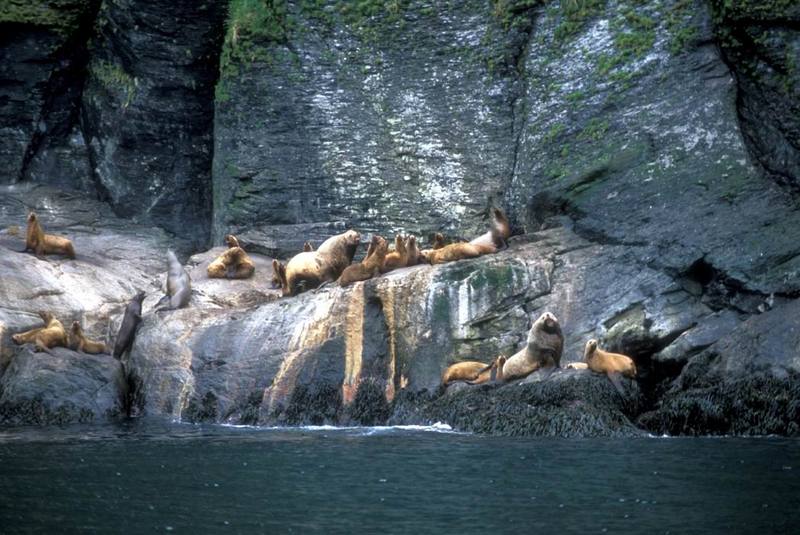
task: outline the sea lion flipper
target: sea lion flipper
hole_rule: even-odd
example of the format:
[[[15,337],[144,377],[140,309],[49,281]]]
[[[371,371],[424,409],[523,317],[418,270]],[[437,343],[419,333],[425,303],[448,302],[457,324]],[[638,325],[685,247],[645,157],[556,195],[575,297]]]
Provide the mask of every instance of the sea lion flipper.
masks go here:
[[[164,295],[154,306],[154,308],[158,309],[160,307],[170,301],[171,297],[168,295]]]

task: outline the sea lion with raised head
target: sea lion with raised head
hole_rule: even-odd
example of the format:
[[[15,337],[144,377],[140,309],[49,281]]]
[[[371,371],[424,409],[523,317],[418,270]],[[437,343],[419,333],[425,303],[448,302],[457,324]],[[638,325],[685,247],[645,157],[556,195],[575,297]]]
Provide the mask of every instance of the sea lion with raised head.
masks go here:
[[[311,242],[310,241],[306,241],[304,244],[303,249],[304,252],[313,252],[314,250],[314,248]]]
[[[463,259],[474,258],[486,254],[494,253],[506,246],[506,240],[510,235],[510,227],[504,212],[498,208],[492,208],[492,223],[489,231],[467,243],[453,243],[434,249],[423,250],[422,255],[427,262],[434,265]]]
[[[75,259],[75,251],[72,242],[68,239],[64,237],[47,234],[45,234],[40,224],[37,216],[34,212],[30,212],[27,219],[26,240],[26,244],[25,251],[31,250],[39,257],[50,254],[58,254],[63,255],[71,259]]]
[[[172,250],[167,250],[168,264],[168,272],[166,284],[166,294],[156,305],[156,310],[166,310],[183,308],[189,303],[191,296],[191,280],[188,274]],[[168,306],[161,306],[168,302]]]
[[[406,241],[403,236],[398,234],[395,238],[395,243],[394,250],[387,253],[381,268],[381,273],[385,273],[406,266],[408,259],[406,247]]]
[[[564,338],[558,321],[552,313],[546,311],[534,322],[530,330],[525,348],[508,358],[503,368],[503,381],[509,381],[524,378],[539,369],[544,368],[556,368],[560,366],[560,360],[563,352]]]
[[[123,319],[120,325],[116,338],[113,353],[114,358],[120,359],[127,350],[132,346],[138,326],[141,321],[142,303],[145,297],[145,291],[139,291],[125,308]]]
[[[89,354],[100,354],[107,353],[107,346],[102,342],[94,341],[90,340],[86,337],[80,324],[78,321],[73,321],[69,335],[69,347],[73,350]]]
[[[421,252],[418,246],[416,237],[412,235],[407,238],[405,243],[406,253],[406,266],[413,266],[417,265],[421,263],[425,263],[425,259],[422,257]]]
[[[338,280],[339,285],[343,287],[358,281],[364,281],[379,275],[386,255],[388,250],[388,243],[382,236],[374,235],[372,239],[365,258],[361,263],[348,266],[342,273]]]
[[[301,286],[305,289],[315,288],[324,283],[337,280],[346,267],[350,265],[360,241],[360,234],[352,229],[325,240],[316,251],[299,253],[289,260],[285,266],[273,259],[273,269],[281,283],[282,295],[287,296],[292,296],[297,294]]]
[[[608,352],[598,348],[598,341],[595,339],[590,339],[585,346],[584,359],[589,369],[597,373],[604,373],[618,392],[625,397],[625,391],[618,376],[622,375],[634,379],[636,376],[636,367],[634,362],[630,357],[621,354]]]
[[[35,352],[43,351],[47,352],[54,347],[68,347],[68,341],[67,334],[61,322],[51,313],[42,311],[38,313],[45,324],[43,327],[35,328],[25,332],[12,335],[12,340],[15,344],[19,345],[27,343],[33,343]]]
[[[209,264],[207,268],[207,274],[209,278],[247,279],[253,276],[255,269],[255,265],[240,245],[236,237],[232,235],[226,235],[225,240],[229,248]]]

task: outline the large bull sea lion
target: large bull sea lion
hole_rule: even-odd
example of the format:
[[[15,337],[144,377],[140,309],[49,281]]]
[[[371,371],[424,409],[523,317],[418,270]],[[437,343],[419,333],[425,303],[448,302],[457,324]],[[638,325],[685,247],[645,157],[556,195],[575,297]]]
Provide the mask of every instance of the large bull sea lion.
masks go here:
[[[563,352],[564,338],[558,321],[552,313],[546,311],[534,322],[529,332],[526,347],[507,359],[502,371],[504,382],[523,378],[541,368],[555,368],[560,366],[560,360]]]
[[[324,283],[337,280],[346,267],[349,266],[359,244],[360,237],[357,231],[349,230],[343,233],[332,237],[324,241],[316,251],[298,253],[284,265],[273,259],[273,270],[281,282],[282,294],[286,296],[292,296],[297,294],[301,285],[306,289],[315,288]]]

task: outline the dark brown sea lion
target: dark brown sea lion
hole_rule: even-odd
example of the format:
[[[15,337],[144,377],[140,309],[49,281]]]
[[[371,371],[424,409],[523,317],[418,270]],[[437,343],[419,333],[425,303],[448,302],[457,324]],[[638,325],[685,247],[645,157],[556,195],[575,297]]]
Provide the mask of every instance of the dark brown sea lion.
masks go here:
[[[113,352],[113,356],[117,359],[121,359],[125,352],[130,349],[134,340],[137,328],[141,320],[142,303],[145,297],[145,291],[139,291],[132,300],[126,307],[123,318],[116,339]]]

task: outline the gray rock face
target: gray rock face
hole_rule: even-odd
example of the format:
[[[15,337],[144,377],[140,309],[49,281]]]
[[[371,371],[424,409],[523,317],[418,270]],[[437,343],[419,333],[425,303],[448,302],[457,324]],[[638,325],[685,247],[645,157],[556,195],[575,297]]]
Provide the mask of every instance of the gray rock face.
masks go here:
[[[213,146],[211,131],[213,116],[212,94],[217,75],[217,59],[222,33],[224,4],[217,2],[198,3],[191,0],[146,2],[126,1],[104,3],[98,17],[99,34],[95,41],[83,101],[87,137],[96,178],[118,214],[153,223],[183,237],[191,237],[194,247],[207,246],[211,211],[211,190],[210,171]]]
[[[301,1],[288,3],[291,22],[284,20],[280,35],[249,36],[245,20],[238,26],[240,42],[226,41],[232,64],[223,65],[215,118],[214,201],[214,235],[220,237],[231,229],[239,231],[258,225],[284,225],[344,220],[363,232],[376,231],[392,235],[397,231],[467,233],[485,230],[483,218],[488,202],[500,195],[513,167],[512,109],[513,79],[493,75],[487,70],[482,52],[503,45],[501,32],[489,32],[498,24],[486,2],[457,1],[444,10],[434,9],[426,2],[412,2],[393,13],[387,10],[371,18],[354,6],[348,15],[343,3],[329,2],[319,9]],[[236,62],[247,46],[259,52],[243,58]],[[228,27],[241,21],[232,15]]]

